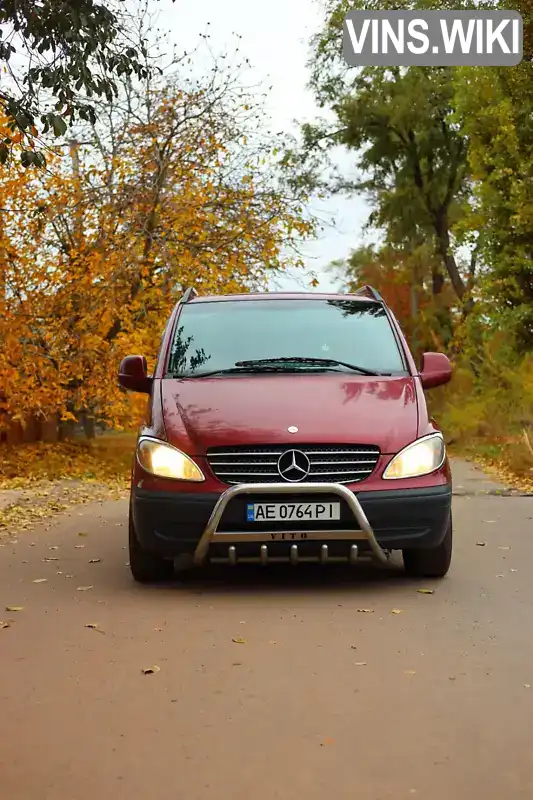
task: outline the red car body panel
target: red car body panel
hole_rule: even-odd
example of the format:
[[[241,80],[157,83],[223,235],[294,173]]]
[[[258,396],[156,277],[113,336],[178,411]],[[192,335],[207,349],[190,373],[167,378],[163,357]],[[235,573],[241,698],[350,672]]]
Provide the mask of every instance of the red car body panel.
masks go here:
[[[376,435],[383,453],[395,453],[417,437],[418,417],[416,392],[413,377],[373,379],[361,376],[325,373],[318,375],[301,374],[214,377],[197,380],[162,380],[161,385],[163,413],[168,441],[192,455],[203,455],[207,447],[261,443],[319,444],[356,442],[362,444],[376,444]],[[299,427],[296,435],[287,434],[287,428],[292,425]]]

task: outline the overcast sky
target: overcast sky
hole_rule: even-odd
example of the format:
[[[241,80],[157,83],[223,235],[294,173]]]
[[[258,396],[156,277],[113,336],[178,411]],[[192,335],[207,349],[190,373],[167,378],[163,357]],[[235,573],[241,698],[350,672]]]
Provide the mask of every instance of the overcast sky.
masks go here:
[[[310,121],[321,114],[306,86],[309,76],[306,66],[309,38],[320,28],[322,17],[320,0],[273,0],[259,5],[251,0],[174,0],[160,0],[160,26],[169,32],[172,40],[185,49],[197,46],[199,34],[206,32],[208,22],[213,52],[222,53],[234,45],[234,32],[243,36],[240,45],[243,57],[249,58],[259,80],[272,87],[269,97],[268,106],[271,127],[275,130],[298,131],[296,122]],[[361,230],[369,211],[363,201],[357,198],[336,198],[320,204],[314,203],[313,208],[322,218],[335,219],[336,229],[327,228],[318,241],[306,244],[304,250],[307,266],[316,271],[320,282],[317,291],[328,291],[336,288],[336,282],[325,272],[325,268],[332,260],[346,256],[362,239]],[[276,288],[295,289],[301,288],[294,277],[288,275]],[[346,162],[348,167],[351,162],[348,156]]]

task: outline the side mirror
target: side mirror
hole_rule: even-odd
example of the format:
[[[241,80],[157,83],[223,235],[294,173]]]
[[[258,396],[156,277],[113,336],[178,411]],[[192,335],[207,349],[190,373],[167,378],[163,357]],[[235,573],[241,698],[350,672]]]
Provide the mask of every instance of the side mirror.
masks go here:
[[[120,365],[118,378],[120,386],[130,391],[148,394],[151,392],[152,382],[152,377],[147,375],[147,361],[145,357],[137,355],[132,355],[124,358]]]
[[[447,384],[451,380],[452,374],[452,366],[447,356],[441,353],[435,352],[423,353],[420,374],[423,389],[433,388]]]

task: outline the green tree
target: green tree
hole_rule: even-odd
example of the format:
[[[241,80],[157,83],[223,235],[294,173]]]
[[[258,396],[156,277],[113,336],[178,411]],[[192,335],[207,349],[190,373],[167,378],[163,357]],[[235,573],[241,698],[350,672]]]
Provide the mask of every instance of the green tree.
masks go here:
[[[114,3],[116,11],[107,3],[83,0],[3,0],[0,4],[0,65],[6,75],[0,91],[0,104],[11,123],[14,136],[4,138],[0,144],[0,162],[7,162],[13,141],[23,143],[21,159],[24,166],[44,164],[44,155],[34,147],[38,136],[50,132],[59,137],[76,118],[95,120],[95,109],[91,98],[104,97],[110,101],[117,95],[116,77],[134,75],[140,78],[146,77],[148,69],[144,45],[140,49],[128,41],[126,18],[121,9],[121,0]]]
[[[481,232],[480,251],[486,270],[484,288],[494,310],[504,314],[521,347],[533,349],[533,70],[531,62],[533,55],[533,3],[522,0],[515,8],[521,12],[524,20],[524,61],[514,68],[458,68],[455,78],[456,102],[464,131],[469,140],[469,164],[474,181],[472,210],[465,223],[465,228]]]
[[[320,122],[302,127],[303,149],[287,154],[287,165],[308,164],[308,178],[315,179],[331,151],[339,145],[353,152],[359,180],[347,181],[344,175],[331,174],[327,185],[335,191],[363,191],[373,207],[368,224],[384,231],[389,244],[414,249],[426,244],[434,249],[439,258],[433,261],[432,288],[437,298],[449,281],[464,312],[471,309],[477,253],[474,247],[471,263],[463,264],[458,256],[458,246],[464,242],[455,236],[455,227],[468,208],[472,185],[469,169],[468,142],[457,116],[455,70],[447,68],[350,68],[344,63],[339,45],[345,13],[353,7],[371,10],[396,9],[398,4],[388,1],[330,0],[326,4],[326,19],[322,29],[312,42],[311,86],[321,107],[333,113],[333,122]],[[435,4],[426,0],[403,3],[405,9],[434,9]],[[445,2],[439,8],[458,9],[472,7],[473,3]]]

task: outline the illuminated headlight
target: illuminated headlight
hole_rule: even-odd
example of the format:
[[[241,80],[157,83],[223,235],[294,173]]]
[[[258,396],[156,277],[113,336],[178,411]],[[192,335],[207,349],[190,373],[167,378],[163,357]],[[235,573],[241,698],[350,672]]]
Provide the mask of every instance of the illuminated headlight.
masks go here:
[[[156,477],[168,478],[186,481],[203,482],[205,478],[198,466],[184,453],[169,444],[148,439],[140,440],[137,451],[137,457],[142,467]]]
[[[410,444],[397,454],[388,465],[383,475],[383,479],[397,479],[421,476],[429,474],[440,468],[445,461],[446,453],[444,441],[440,434],[433,434]]]

